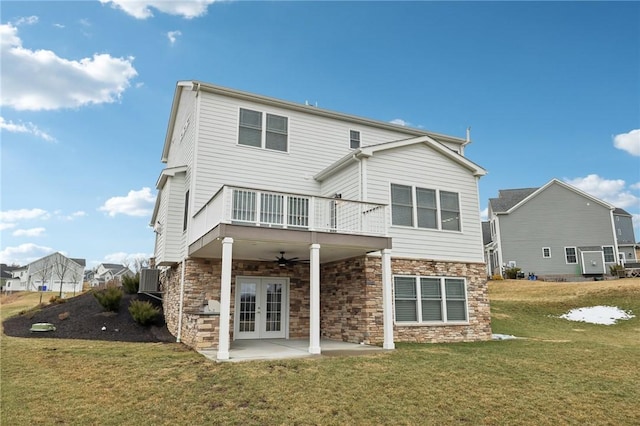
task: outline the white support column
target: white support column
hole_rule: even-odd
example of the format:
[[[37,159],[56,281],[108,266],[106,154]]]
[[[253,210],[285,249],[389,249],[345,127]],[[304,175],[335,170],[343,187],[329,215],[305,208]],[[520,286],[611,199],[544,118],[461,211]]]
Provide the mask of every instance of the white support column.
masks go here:
[[[320,258],[319,254],[320,246],[319,244],[312,244],[310,247],[310,330],[309,353],[314,354],[321,354],[320,341]]]
[[[393,322],[392,289],[391,251],[390,249],[382,249],[382,271],[383,303],[383,328],[384,332],[383,345],[383,349],[394,349]]]
[[[232,256],[233,238],[225,237],[222,242],[222,257],[221,280],[220,313],[217,360],[229,360],[230,312],[231,284]]]

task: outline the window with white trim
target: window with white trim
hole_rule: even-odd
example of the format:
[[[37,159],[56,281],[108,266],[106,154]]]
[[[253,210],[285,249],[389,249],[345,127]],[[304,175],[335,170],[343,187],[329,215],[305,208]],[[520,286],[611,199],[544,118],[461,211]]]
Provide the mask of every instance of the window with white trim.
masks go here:
[[[576,247],[565,247],[565,253],[566,263],[569,264],[577,264],[577,254]]]
[[[287,117],[266,113],[266,125],[263,127],[263,112],[240,108],[239,123],[238,144],[243,145],[285,152],[288,152],[288,119]]]
[[[360,148],[360,132],[355,130],[350,130],[350,148],[352,149],[356,149]]]
[[[614,254],[614,250],[613,246],[603,246],[602,248],[604,256],[604,261],[607,263],[612,263],[616,262],[616,259]]]
[[[446,323],[467,321],[467,305],[465,280],[461,278],[413,276],[394,276],[394,291],[395,319],[397,323],[427,323],[440,322]]]
[[[550,247],[544,247],[542,248],[543,258],[551,258],[551,251]]]
[[[429,229],[461,231],[461,223],[459,197],[458,193],[433,189],[423,188],[406,185],[391,184],[392,225],[413,227]]]

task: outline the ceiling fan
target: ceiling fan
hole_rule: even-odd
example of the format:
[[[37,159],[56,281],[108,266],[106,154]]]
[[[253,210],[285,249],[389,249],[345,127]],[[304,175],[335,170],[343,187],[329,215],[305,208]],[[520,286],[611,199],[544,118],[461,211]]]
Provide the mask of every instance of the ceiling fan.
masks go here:
[[[276,258],[275,262],[281,267],[291,266],[295,264],[299,261],[299,258],[297,257],[290,258],[288,259],[284,257],[285,252],[281,250],[280,255],[281,256],[276,256]]]

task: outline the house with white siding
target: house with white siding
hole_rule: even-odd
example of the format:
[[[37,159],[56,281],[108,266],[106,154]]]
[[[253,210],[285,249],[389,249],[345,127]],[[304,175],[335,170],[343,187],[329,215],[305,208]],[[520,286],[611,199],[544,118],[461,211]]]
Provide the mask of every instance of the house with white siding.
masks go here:
[[[637,261],[635,254],[635,238],[633,230],[632,217],[629,213],[557,179],[553,179],[542,187],[500,190],[498,198],[490,198],[488,208],[488,221],[485,230],[485,249],[488,274],[504,276],[508,268],[519,268],[526,277],[530,275],[544,279],[563,280],[576,280],[602,278],[609,274],[611,266]]]
[[[443,135],[195,81],[179,81],[176,87],[161,158],[166,166],[157,180],[158,197],[150,223],[156,235],[153,263],[161,269],[160,282],[166,323],[177,340],[197,349],[215,349],[219,360],[226,360],[236,339],[309,339],[309,354],[321,353],[321,338],[394,348],[395,342],[444,342],[489,340],[491,333],[477,183],[486,171],[465,157],[464,150],[470,139]]]

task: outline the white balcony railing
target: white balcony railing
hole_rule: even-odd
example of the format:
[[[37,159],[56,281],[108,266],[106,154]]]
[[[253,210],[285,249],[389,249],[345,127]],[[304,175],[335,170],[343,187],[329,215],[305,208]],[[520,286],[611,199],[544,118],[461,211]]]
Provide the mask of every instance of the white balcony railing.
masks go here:
[[[288,229],[299,229],[313,231],[382,236],[387,234],[387,207],[383,204],[362,202],[336,198],[330,198],[271,191],[265,191],[247,188],[225,186],[204,205],[194,216],[191,222],[189,243],[193,242],[220,223]]]

